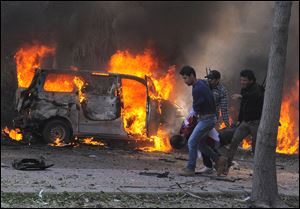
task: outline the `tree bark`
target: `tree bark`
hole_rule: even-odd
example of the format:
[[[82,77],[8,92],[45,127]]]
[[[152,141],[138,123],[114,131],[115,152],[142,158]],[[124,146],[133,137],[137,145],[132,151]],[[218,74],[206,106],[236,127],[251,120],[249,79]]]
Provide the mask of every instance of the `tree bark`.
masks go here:
[[[284,71],[286,59],[288,35],[288,31],[292,2],[290,1],[277,1],[275,4],[271,43],[269,56],[268,69],[265,94],[262,117],[260,123],[257,136],[257,144],[254,159],[254,169],[252,191],[251,199],[253,207],[282,207],[283,203],[279,197],[277,183],[276,169],[275,162],[276,146],[281,104],[282,96]]]

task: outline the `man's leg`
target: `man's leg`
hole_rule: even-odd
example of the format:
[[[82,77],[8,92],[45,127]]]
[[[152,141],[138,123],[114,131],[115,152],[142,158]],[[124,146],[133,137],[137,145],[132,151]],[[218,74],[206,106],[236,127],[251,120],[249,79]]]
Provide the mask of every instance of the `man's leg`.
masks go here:
[[[252,137],[252,151],[254,154],[255,150],[256,142],[258,127],[259,127],[259,122],[261,121],[257,120],[256,121],[252,121],[248,123],[249,129],[250,129],[250,133]]]
[[[202,153],[201,153],[203,161],[204,166],[208,168],[213,168],[213,165],[211,160],[210,157]]]
[[[243,121],[236,129],[229,147],[228,154],[228,159],[229,167],[235,155],[239,145],[244,138],[250,134],[250,131],[247,122]]]
[[[197,154],[198,147],[199,147],[203,144],[205,144],[206,137],[208,132],[214,127],[215,123],[215,118],[211,118],[213,119],[208,119],[199,121],[197,125],[193,131],[188,141],[189,155],[189,160],[187,166],[188,169],[193,170],[194,170],[196,166]],[[209,153],[206,152],[206,149],[203,153],[203,149],[200,148],[201,153],[210,156]]]
[[[232,161],[235,155],[239,145],[244,138],[250,134],[250,131],[248,126],[246,122],[244,120],[237,128],[234,133],[229,148],[227,155],[227,157],[221,156],[216,164],[217,175],[221,175],[222,174],[227,175],[229,171],[229,169],[232,163]]]
[[[214,145],[209,144],[207,140],[207,136],[203,136],[202,138],[199,138],[199,143],[198,148],[204,157],[203,156],[203,160],[205,160],[205,166],[212,168],[212,161],[210,160],[216,160],[218,158],[218,154],[210,147]],[[208,121],[204,121],[204,123],[207,123],[206,133],[210,132],[213,127],[214,123]]]

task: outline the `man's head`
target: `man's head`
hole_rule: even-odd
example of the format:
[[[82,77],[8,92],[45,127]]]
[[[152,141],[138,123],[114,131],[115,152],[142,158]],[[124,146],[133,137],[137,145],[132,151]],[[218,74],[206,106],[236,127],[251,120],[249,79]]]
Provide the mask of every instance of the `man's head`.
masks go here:
[[[180,149],[184,147],[186,145],[187,141],[182,135],[175,135],[170,138],[170,143],[172,147],[172,148],[176,149]]]
[[[247,69],[240,71],[240,83],[242,88],[245,88],[251,85],[256,82],[256,79],[253,71],[248,69]]]
[[[219,83],[221,76],[220,72],[216,70],[212,70],[207,76],[204,77],[207,78],[208,81],[211,87],[216,87]]]
[[[196,73],[194,69],[192,67],[188,66],[185,66],[181,69],[180,74],[182,77],[185,83],[189,86],[193,85],[197,80],[196,77]]]

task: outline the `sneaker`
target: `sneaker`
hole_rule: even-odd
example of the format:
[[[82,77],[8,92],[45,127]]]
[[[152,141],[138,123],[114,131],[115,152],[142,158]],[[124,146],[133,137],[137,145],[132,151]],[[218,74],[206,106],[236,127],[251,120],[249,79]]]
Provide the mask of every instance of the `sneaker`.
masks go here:
[[[214,170],[215,169],[211,168],[204,166],[203,168],[199,170],[199,173],[202,174],[212,174]]]
[[[227,175],[230,167],[228,165],[228,159],[226,157],[222,156],[221,155],[216,163],[216,168],[218,177],[219,176],[222,174]]]
[[[187,168],[183,168],[181,172],[178,174],[181,176],[187,176],[185,177],[195,176],[195,171]]]

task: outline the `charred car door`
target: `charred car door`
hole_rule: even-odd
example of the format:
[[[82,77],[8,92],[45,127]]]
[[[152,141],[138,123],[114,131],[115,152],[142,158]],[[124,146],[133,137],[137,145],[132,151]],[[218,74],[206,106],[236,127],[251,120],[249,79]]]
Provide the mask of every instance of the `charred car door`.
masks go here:
[[[158,98],[158,93],[157,93],[153,82],[150,77],[146,76],[145,76],[147,84],[147,95],[148,93],[147,100],[147,116],[146,120],[147,134],[149,136],[156,135],[161,121],[161,111],[160,102]]]
[[[114,134],[114,133],[123,135],[125,134],[121,127],[121,123],[120,114],[121,112],[120,97],[118,94],[118,79],[116,76],[106,75],[97,75],[90,74],[82,76],[85,82],[84,88],[83,86],[82,91],[85,98],[81,103],[79,118],[79,133],[100,134]]]

